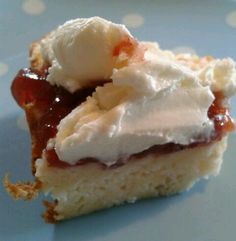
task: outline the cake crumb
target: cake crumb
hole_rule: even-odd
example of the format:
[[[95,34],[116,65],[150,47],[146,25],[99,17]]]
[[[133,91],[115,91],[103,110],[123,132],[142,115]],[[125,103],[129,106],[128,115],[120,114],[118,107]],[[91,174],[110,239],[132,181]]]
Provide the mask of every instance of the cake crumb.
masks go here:
[[[45,221],[45,222],[50,223],[52,224],[56,222],[55,216],[57,215],[56,211],[55,210],[56,204],[57,206],[57,201],[52,202],[46,201],[48,200],[43,200],[43,203],[46,208],[46,210],[42,215],[42,216]]]
[[[18,182],[14,184],[9,181],[8,175],[5,175],[3,179],[3,184],[6,190],[10,196],[16,200],[21,199],[27,201],[29,201],[37,197],[39,190],[41,187],[41,182],[37,180],[36,180],[33,182]]]

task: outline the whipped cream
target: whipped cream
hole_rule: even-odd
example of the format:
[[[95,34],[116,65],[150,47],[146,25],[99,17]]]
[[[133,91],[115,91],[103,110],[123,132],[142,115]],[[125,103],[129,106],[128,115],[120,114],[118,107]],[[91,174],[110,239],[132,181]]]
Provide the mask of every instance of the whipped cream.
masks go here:
[[[198,77],[200,78],[202,85],[206,86],[210,86],[211,90],[215,92],[220,91],[224,92],[224,96],[229,97],[235,94],[236,90],[236,79],[235,62],[230,58],[226,58],[221,60],[219,59],[214,60],[209,63],[204,67],[198,71]]]
[[[147,42],[137,42],[123,25],[117,25],[97,17],[88,19],[79,19],[70,21],[61,26],[42,41],[41,46],[44,57],[51,65],[47,80],[52,84],[60,85],[73,92],[82,87],[88,86],[98,80],[110,80],[110,82],[101,87],[97,87],[95,92],[86,101],[76,108],[59,123],[57,136],[48,142],[47,149],[55,148],[58,157],[65,162],[74,165],[81,159],[90,157],[98,160],[108,166],[115,164],[119,159],[126,160],[130,155],[144,151],[154,145],[173,143],[187,145],[197,141],[206,140],[211,136],[214,126],[207,113],[214,99],[213,91],[222,91],[227,97],[236,93],[236,77],[235,64],[232,59],[214,60],[208,57],[200,60],[198,56],[176,56],[170,51],[164,51],[160,49],[157,43]]]
[[[112,82],[97,88],[93,96],[88,98],[86,102],[76,108],[60,122],[55,140],[55,145],[56,151],[60,159],[73,165],[80,159],[87,157],[95,158],[106,165],[110,166],[120,159],[124,160],[131,155],[147,149],[152,146],[171,142],[186,145],[196,141],[208,139],[214,127],[212,121],[208,120],[207,112],[214,98],[209,86],[202,86],[196,74],[192,71],[174,61],[167,55],[155,55],[152,50],[151,53],[145,53],[142,61],[130,63],[129,65],[113,71]]]
[[[120,42],[129,40],[130,44],[135,44],[135,41],[124,25],[116,24],[108,21],[99,17],[94,17],[92,18],[71,20],[60,26],[41,41],[41,50],[44,60],[51,65],[47,79],[52,85],[62,86],[72,93],[79,89],[93,84],[93,82],[108,80],[121,54],[123,59],[127,58],[124,52],[114,56],[114,49]]]

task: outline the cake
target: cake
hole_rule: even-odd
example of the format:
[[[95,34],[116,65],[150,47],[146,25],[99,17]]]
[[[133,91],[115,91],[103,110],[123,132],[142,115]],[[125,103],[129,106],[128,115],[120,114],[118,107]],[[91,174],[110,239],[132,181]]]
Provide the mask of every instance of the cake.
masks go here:
[[[30,57],[30,67],[20,70],[13,81],[11,90],[16,102],[25,112],[32,138],[32,173],[35,179],[33,183],[11,183],[6,175],[4,182],[6,190],[16,199],[32,200],[41,191],[53,198],[54,202],[43,201],[47,209],[43,215],[46,222],[53,222],[89,213],[116,205],[145,198],[172,195],[191,188],[199,179],[217,175],[220,170],[227,144],[228,134],[234,130],[234,124],[229,112],[229,98],[236,93],[236,74],[234,61],[230,58],[218,59],[209,56],[201,57],[189,54],[175,54],[170,51],[162,50],[157,43],[139,41],[132,36],[125,26],[113,23],[98,17],[70,20],[31,45],[29,53]]]

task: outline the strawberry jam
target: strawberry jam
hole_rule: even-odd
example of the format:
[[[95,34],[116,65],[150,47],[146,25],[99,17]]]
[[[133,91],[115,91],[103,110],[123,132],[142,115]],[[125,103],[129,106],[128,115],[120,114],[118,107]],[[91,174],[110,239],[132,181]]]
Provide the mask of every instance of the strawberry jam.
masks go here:
[[[82,102],[94,91],[94,88],[80,90],[72,94],[66,90],[64,88],[50,85],[46,80],[47,74],[47,70],[40,72],[29,69],[21,69],[18,73],[13,82],[11,87],[12,93],[16,101],[25,111],[31,133],[32,141],[33,172],[35,171],[34,166],[34,161],[42,155],[42,152],[45,148],[49,139],[55,136],[57,131],[57,126],[62,118],[63,118]],[[198,146],[205,145],[211,142],[219,140],[226,134],[234,129],[234,124],[228,112],[228,108],[224,106],[224,95],[220,92],[215,92],[215,99],[208,111],[208,117],[213,120],[215,129],[210,140],[201,141],[188,145],[182,145],[171,143],[154,146],[140,153],[132,155],[133,157],[138,158],[150,153],[154,153],[160,155]],[[46,150],[45,154],[49,165],[64,168],[69,167],[69,164],[60,160],[59,159],[54,149],[50,150]],[[97,162],[98,160],[90,158],[84,158],[77,163],[80,165],[90,162]],[[118,47],[114,54],[121,49],[126,48],[126,44],[131,44],[128,42],[123,45]],[[114,167],[122,164],[122,161],[118,161]]]
[[[135,48],[137,45],[137,43],[132,39],[127,37],[127,38],[124,39],[115,46],[113,50],[113,56],[119,56],[122,52],[127,54],[128,56],[132,56],[134,52]]]
[[[228,110],[228,108],[223,106],[224,101],[225,97],[224,99],[223,93],[219,92],[215,92],[214,94],[215,98],[214,102],[213,102],[208,111],[208,115],[209,119],[213,120],[214,122],[215,131],[213,135],[214,135],[214,138],[219,139],[225,134],[234,130],[234,122],[232,118],[230,116]]]
[[[32,156],[33,160],[39,158],[49,139],[55,136],[57,130],[56,128],[62,118],[63,118],[73,109],[86,99],[86,97],[92,93],[94,89],[83,89],[82,91],[78,91],[72,94],[63,88],[62,87],[52,86],[49,82],[45,81],[47,74],[46,70],[42,72],[33,71],[30,69],[21,69],[18,73],[13,82],[11,87],[12,93],[17,103],[25,110],[27,119],[30,129],[32,140]]]

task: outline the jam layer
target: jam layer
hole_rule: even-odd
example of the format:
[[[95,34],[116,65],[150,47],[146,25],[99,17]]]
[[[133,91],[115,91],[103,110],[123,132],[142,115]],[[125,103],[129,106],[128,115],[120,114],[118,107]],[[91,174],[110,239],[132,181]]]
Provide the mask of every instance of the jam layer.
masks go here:
[[[33,173],[34,171],[34,162],[37,158],[41,157],[42,153],[46,146],[49,139],[55,137],[57,130],[56,128],[62,118],[63,118],[82,102],[94,91],[94,88],[80,90],[72,94],[67,91],[64,88],[50,85],[46,80],[47,74],[47,70],[39,72],[29,69],[21,69],[18,73],[13,81],[11,90],[16,101],[25,111],[31,134],[32,142]],[[208,111],[208,117],[213,120],[215,129],[210,140],[207,140],[188,145],[182,145],[171,143],[154,146],[140,153],[132,155],[137,158],[150,153],[161,154],[165,154],[185,149],[207,144],[214,141],[219,140],[226,134],[234,129],[234,124],[229,114],[228,109],[224,104],[224,95],[220,92],[214,92],[215,99]],[[49,165],[63,168],[71,166],[69,164],[59,159],[54,149],[50,150],[47,150],[45,154]],[[78,161],[78,166],[89,162],[97,162],[98,160],[90,158],[86,158]],[[122,164],[122,160],[117,163],[116,165]]]
[[[42,151],[46,146],[48,140],[56,135],[57,130],[56,128],[62,118],[63,118],[82,102],[94,91],[94,88],[84,89],[82,91],[78,91],[73,94],[70,93],[63,88],[51,85],[46,81],[47,71],[37,72],[30,69],[23,69],[19,71],[12,84],[11,89],[13,96],[20,107],[22,107],[25,111],[31,135],[32,143],[32,160],[33,162],[42,155]],[[34,163],[33,164],[33,173],[34,171]]]

